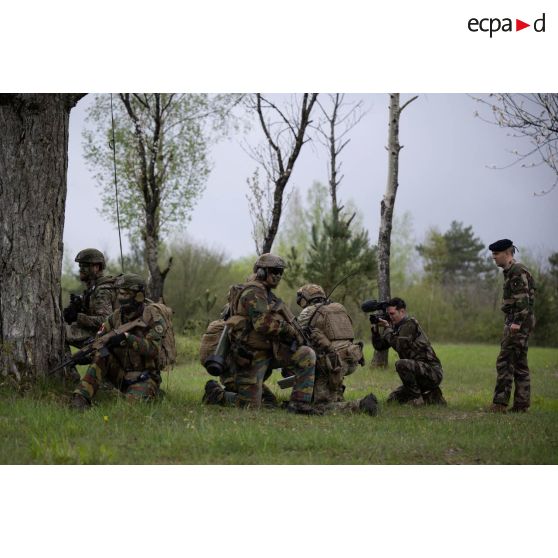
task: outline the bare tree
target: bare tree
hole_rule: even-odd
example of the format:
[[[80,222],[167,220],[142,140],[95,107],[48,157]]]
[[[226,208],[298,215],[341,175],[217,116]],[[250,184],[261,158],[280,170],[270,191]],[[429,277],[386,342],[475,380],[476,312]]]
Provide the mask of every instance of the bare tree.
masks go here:
[[[363,102],[349,103],[345,101],[345,94],[329,94],[329,107],[318,101],[316,101],[322,113],[323,120],[316,127],[320,141],[328,151],[328,182],[332,207],[332,216],[335,221],[344,207],[338,205],[338,188],[344,176],[341,173],[342,163],[339,159],[342,151],[351,140],[346,137],[367,113],[363,109]]]
[[[264,171],[264,187],[260,183],[261,179],[257,170],[249,181],[250,194],[248,195],[250,214],[253,225],[253,235],[258,254],[270,252],[278,230],[283,208],[284,193],[297,159],[304,143],[308,141],[306,134],[310,122],[310,116],[318,95],[314,93],[303,93],[300,103],[293,101],[284,109],[271,99],[260,94],[256,94],[247,98],[247,108],[256,114],[266,140],[265,147],[251,148],[250,153]]]
[[[511,130],[511,136],[517,138],[526,138],[531,146],[525,151],[514,151],[515,160],[504,168],[520,163],[522,167],[532,167],[544,164],[551,168],[556,177],[552,185],[534,194],[539,195],[549,194],[558,184],[558,94],[554,93],[537,94],[491,94],[487,98],[473,97],[478,103],[489,107],[492,112],[492,121],[484,117],[477,111],[474,115],[485,121]]]
[[[0,223],[0,375],[23,385],[43,375],[63,358],[64,346],[61,301],[61,277],[63,254],[63,234],[67,181],[69,115],[71,109],[83,95],[79,94],[0,94]]]
[[[378,295],[381,301],[391,299],[390,278],[390,267],[391,237],[394,208],[398,186],[399,152],[403,147],[399,142],[399,124],[402,111],[412,102],[417,99],[416,95],[400,106],[400,93],[391,93],[390,98],[388,133],[388,174],[386,191],[381,203],[381,219],[379,231],[377,256],[378,266]],[[388,360],[388,351],[374,351],[373,366],[387,366]]]

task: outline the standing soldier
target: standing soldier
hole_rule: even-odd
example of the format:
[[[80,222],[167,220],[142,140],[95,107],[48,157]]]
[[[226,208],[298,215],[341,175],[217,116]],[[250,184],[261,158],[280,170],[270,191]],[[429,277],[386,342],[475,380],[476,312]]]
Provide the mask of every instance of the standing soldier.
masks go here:
[[[103,324],[99,333],[101,335],[119,328],[121,325],[141,318],[143,324],[128,332],[118,334],[109,341],[102,351],[95,353],[93,360],[81,382],[74,392],[70,405],[79,411],[90,407],[91,401],[103,380],[107,380],[124,393],[127,399],[153,399],[158,395],[161,378],[160,354],[167,327],[171,327],[167,322],[158,306],[145,298],[145,281],[137,274],[124,274],[117,279],[116,284],[119,306]]]
[[[311,404],[314,382],[316,356],[312,348],[302,345],[293,324],[289,323],[287,310],[272,291],[278,286],[286,265],[281,258],[270,253],[259,256],[253,267],[255,278],[231,292],[230,309],[230,316],[227,321],[234,364],[235,402],[237,406],[260,408],[262,404],[262,388],[264,379],[270,368],[288,367],[296,377],[287,410],[294,413],[311,414],[318,414]],[[223,391],[216,383],[209,381],[206,386],[206,399],[217,399],[217,390]]]
[[[75,259],[79,266],[79,280],[85,284],[86,288],[82,295],[71,295],[70,304],[64,309],[63,314],[65,325],[65,337],[67,345],[82,348],[86,342],[94,337],[104,321],[113,311],[116,305],[116,299],[114,291],[114,277],[103,274],[106,265],[105,258],[102,252],[92,247],[79,252]],[[73,366],[68,372],[70,378],[76,382],[80,381],[80,376]],[[90,360],[86,359],[79,364],[90,364]]]
[[[391,321],[379,319],[378,324],[372,326],[372,342],[375,350],[386,350],[391,347],[398,353],[399,359],[395,363],[396,370],[403,384],[388,396],[387,403],[396,402],[418,406],[426,404],[433,404],[446,405],[440,386],[443,376],[442,366],[429,340],[416,319],[407,314],[405,300],[394,296],[388,303],[386,311]],[[385,327],[383,333],[379,332],[378,325]]]
[[[102,324],[113,311],[115,306],[116,298],[114,291],[114,277],[104,274],[105,265],[105,258],[102,252],[92,247],[79,252],[75,259],[79,266],[79,279],[87,286],[82,296],[73,296],[69,306],[64,309],[65,331],[66,342],[70,345],[81,348],[86,341],[95,336]]]
[[[530,405],[530,374],[527,361],[528,343],[528,338],[535,325],[535,318],[533,310],[534,304],[535,284],[532,276],[526,267],[514,259],[515,247],[510,239],[502,239],[489,245],[493,260],[497,266],[503,269],[504,280],[503,291],[503,304],[501,308],[505,315],[505,323],[501,348],[496,364],[497,377],[493,400],[489,410],[498,413],[505,413],[510,399],[513,381],[515,388],[513,405],[510,410],[514,412],[526,412]]]
[[[354,332],[351,318],[342,304],[329,301],[322,287],[316,284],[306,284],[297,291],[297,303],[303,310],[296,319],[303,331],[307,332],[317,356],[316,373],[313,397],[314,404],[324,411],[341,411],[364,412],[375,416],[378,410],[377,399],[372,393],[361,400],[344,401],[345,386],[343,384],[344,377],[353,373],[359,365],[365,365],[362,350],[363,343],[354,343]]]

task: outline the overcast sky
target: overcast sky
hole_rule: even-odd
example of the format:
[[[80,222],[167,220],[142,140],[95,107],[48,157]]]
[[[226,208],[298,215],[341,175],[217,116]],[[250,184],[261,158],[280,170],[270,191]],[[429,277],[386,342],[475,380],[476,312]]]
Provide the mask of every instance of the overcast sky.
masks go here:
[[[417,241],[421,242],[428,227],[437,226],[443,233],[454,219],[473,226],[474,233],[487,244],[499,238],[511,238],[520,248],[525,247],[541,256],[558,249],[556,209],[558,205],[558,190],[544,196],[533,195],[553,183],[554,177],[548,167],[524,168],[518,165],[502,170],[490,169],[490,165],[505,166],[514,160],[511,150],[524,148],[525,144],[509,135],[508,131],[488,124],[473,116],[479,107],[469,96],[460,94],[419,94],[419,98],[403,111],[400,126],[401,144],[399,186],[396,204],[396,215],[411,212]],[[255,253],[246,198],[247,180],[257,166],[241,147],[242,135],[238,134],[214,147],[212,151],[213,168],[205,190],[184,230],[190,239],[223,251],[232,258]],[[387,170],[386,150],[389,94],[353,95],[350,100],[364,99],[369,112],[350,133],[351,142],[342,153],[344,179],[338,192],[342,201],[352,200],[361,210],[371,238],[375,243],[378,234],[380,201],[385,190]],[[67,207],[64,239],[66,250],[70,255],[85,247],[99,247],[112,258],[118,258],[118,236],[115,226],[101,218],[95,209],[100,207],[99,193],[82,157],[81,137],[87,108],[93,99],[87,95],[71,112]],[[304,193],[315,180],[327,183],[327,154],[318,143],[305,145],[296,163],[290,186]],[[247,139],[251,142],[262,140],[260,130],[255,126]],[[402,95],[403,102],[412,95]],[[128,244],[124,237],[124,252]]]

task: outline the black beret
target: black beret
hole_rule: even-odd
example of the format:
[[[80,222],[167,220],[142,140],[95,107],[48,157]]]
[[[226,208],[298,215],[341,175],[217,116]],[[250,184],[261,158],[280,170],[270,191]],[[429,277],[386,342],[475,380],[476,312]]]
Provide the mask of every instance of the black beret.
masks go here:
[[[488,249],[493,252],[500,252],[505,250],[513,246],[513,244],[512,240],[506,239],[502,239],[493,243],[488,246]]]

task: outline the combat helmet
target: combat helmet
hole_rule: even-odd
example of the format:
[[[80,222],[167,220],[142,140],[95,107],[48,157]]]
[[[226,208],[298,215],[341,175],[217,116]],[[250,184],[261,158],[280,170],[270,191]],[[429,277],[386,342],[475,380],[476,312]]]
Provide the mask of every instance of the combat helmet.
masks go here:
[[[284,260],[280,257],[269,253],[264,253],[258,257],[254,264],[253,269],[254,272],[257,272],[257,269],[262,268],[271,268],[286,269],[287,265]]]
[[[106,263],[104,255],[101,251],[93,248],[89,248],[82,250],[77,254],[75,258],[75,262],[79,263],[94,264],[101,264],[101,269],[105,268]]]
[[[320,285],[314,284],[307,284],[298,289],[297,293],[297,304],[301,305],[302,300],[305,300],[307,304],[316,299],[326,300],[326,293]]]
[[[115,283],[115,289],[124,289],[133,291],[138,292],[145,292],[146,284],[144,279],[139,275],[132,273],[126,273],[117,277]]]

